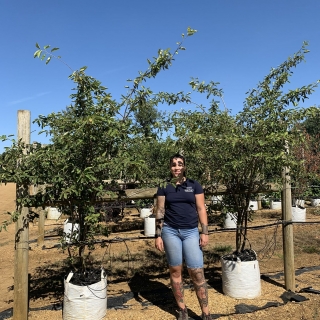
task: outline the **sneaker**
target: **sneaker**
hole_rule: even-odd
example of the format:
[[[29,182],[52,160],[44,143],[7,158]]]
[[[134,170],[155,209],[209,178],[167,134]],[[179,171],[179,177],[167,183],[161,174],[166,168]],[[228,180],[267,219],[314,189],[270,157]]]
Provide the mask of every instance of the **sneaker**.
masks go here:
[[[202,318],[200,319],[205,320],[213,320],[210,314],[210,312],[208,315],[204,313],[202,313]]]
[[[180,320],[187,320],[189,319],[187,307],[184,308],[186,309],[181,309],[178,311],[176,312],[178,312],[178,316],[177,319]]]

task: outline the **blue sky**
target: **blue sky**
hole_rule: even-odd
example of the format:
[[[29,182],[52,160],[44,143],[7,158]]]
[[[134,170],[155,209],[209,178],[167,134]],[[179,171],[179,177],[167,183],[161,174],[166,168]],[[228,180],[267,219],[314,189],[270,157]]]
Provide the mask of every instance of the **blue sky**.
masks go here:
[[[0,125],[0,135],[16,134],[17,110],[30,110],[32,120],[43,114],[60,111],[70,104],[69,96],[72,92],[73,84],[68,78],[71,72],[66,66],[58,61],[51,61],[48,66],[33,57],[36,41],[42,46],[49,44],[53,47],[59,47],[58,55],[75,70],[87,65],[87,74],[99,79],[109,90],[114,98],[119,100],[121,95],[126,93],[126,79],[136,77],[139,70],[144,71],[147,67],[146,59],[156,56],[158,49],[175,48],[176,42],[181,40],[181,34],[186,32],[188,26],[198,30],[194,36],[186,39],[185,43],[186,51],[179,53],[171,69],[164,72],[155,80],[150,81],[149,86],[156,91],[176,92],[182,90],[189,91],[188,83],[191,77],[196,77],[207,82],[211,80],[219,82],[224,92],[224,99],[228,109],[235,113],[242,109],[246,92],[255,86],[272,68],[277,66],[301,47],[303,41],[309,41],[309,53],[306,57],[306,62],[299,65],[292,78],[290,89],[311,83],[320,78],[320,33],[319,22],[320,2],[316,0],[272,0],[268,1],[256,0],[205,0],[197,1],[183,0],[141,1],[119,0],[115,1],[101,0],[69,0],[43,1],[1,0],[0,21],[1,32]],[[31,141],[46,142],[46,138],[37,136],[38,127],[32,124]],[[320,105],[320,90],[316,91],[305,105]],[[6,144],[0,142],[0,153]],[[175,107],[164,108],[169,111]]]

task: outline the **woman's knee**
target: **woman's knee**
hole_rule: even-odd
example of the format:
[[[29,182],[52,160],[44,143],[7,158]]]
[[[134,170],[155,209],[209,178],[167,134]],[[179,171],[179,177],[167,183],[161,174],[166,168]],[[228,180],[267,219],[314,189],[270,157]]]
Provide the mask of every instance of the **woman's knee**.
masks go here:
[[[189,271],[190,276],[193,282],[199,284],[205,282],[204,272],[203,268],[190,268]]]
[[[180,266],[171,266],[169,267],[170,275],[171,277],[176,278],[180,278],[182,275],[182,265],[178,265]]]

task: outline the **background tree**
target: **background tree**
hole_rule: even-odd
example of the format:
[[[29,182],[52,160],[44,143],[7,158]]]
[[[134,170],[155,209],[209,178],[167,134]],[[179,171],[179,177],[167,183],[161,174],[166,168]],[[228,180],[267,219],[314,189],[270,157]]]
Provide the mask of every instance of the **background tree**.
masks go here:
[[[295,147],[292,151],[294,155],[299,162],[299,166],[297,168],[293,168],[293,171],[296,176],[294,178],[295,184],[293,187],[293,193],[296,197],[305,198],[320,198],[320,154],[319,149],[320,139],[320,135],[316,135],[312,136],[304,130],[303,132],[305,138],[303,142]]]
[[[157,108],[153,105],[144,100],[141,100],[141,104],[139,108],[134,111],[135,125],[137,126],[137,130],[141,130],[141,132],[144,136],[145,137],[155,137],[156,133],[154,131],[155,126],[158,121],[162,119],[162,116],[160,112],[158,112]]]
[[[310,136],[314,137],[320,135],[320,129],[319,125],[320,121],[320,112],[316,112],[313,116],[307,117],[304,122],[303,120],[302,126]]]

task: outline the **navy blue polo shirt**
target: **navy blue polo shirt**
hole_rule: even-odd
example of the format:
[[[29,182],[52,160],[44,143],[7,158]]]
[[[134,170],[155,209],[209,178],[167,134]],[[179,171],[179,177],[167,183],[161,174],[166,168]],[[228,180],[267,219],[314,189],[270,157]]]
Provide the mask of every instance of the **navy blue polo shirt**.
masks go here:
[[[182,229],[187,229],[194,228],[198,227],[198,214],[196,209],[196,205],[195,194],[199,194],[203,193],[203,188],[196,180],[187,179],[183,184],[175,186],[169,182],[163,187],[159,187],[157,192],[157,196],[165,196],[165,209],[164,222],[173,228]]]

